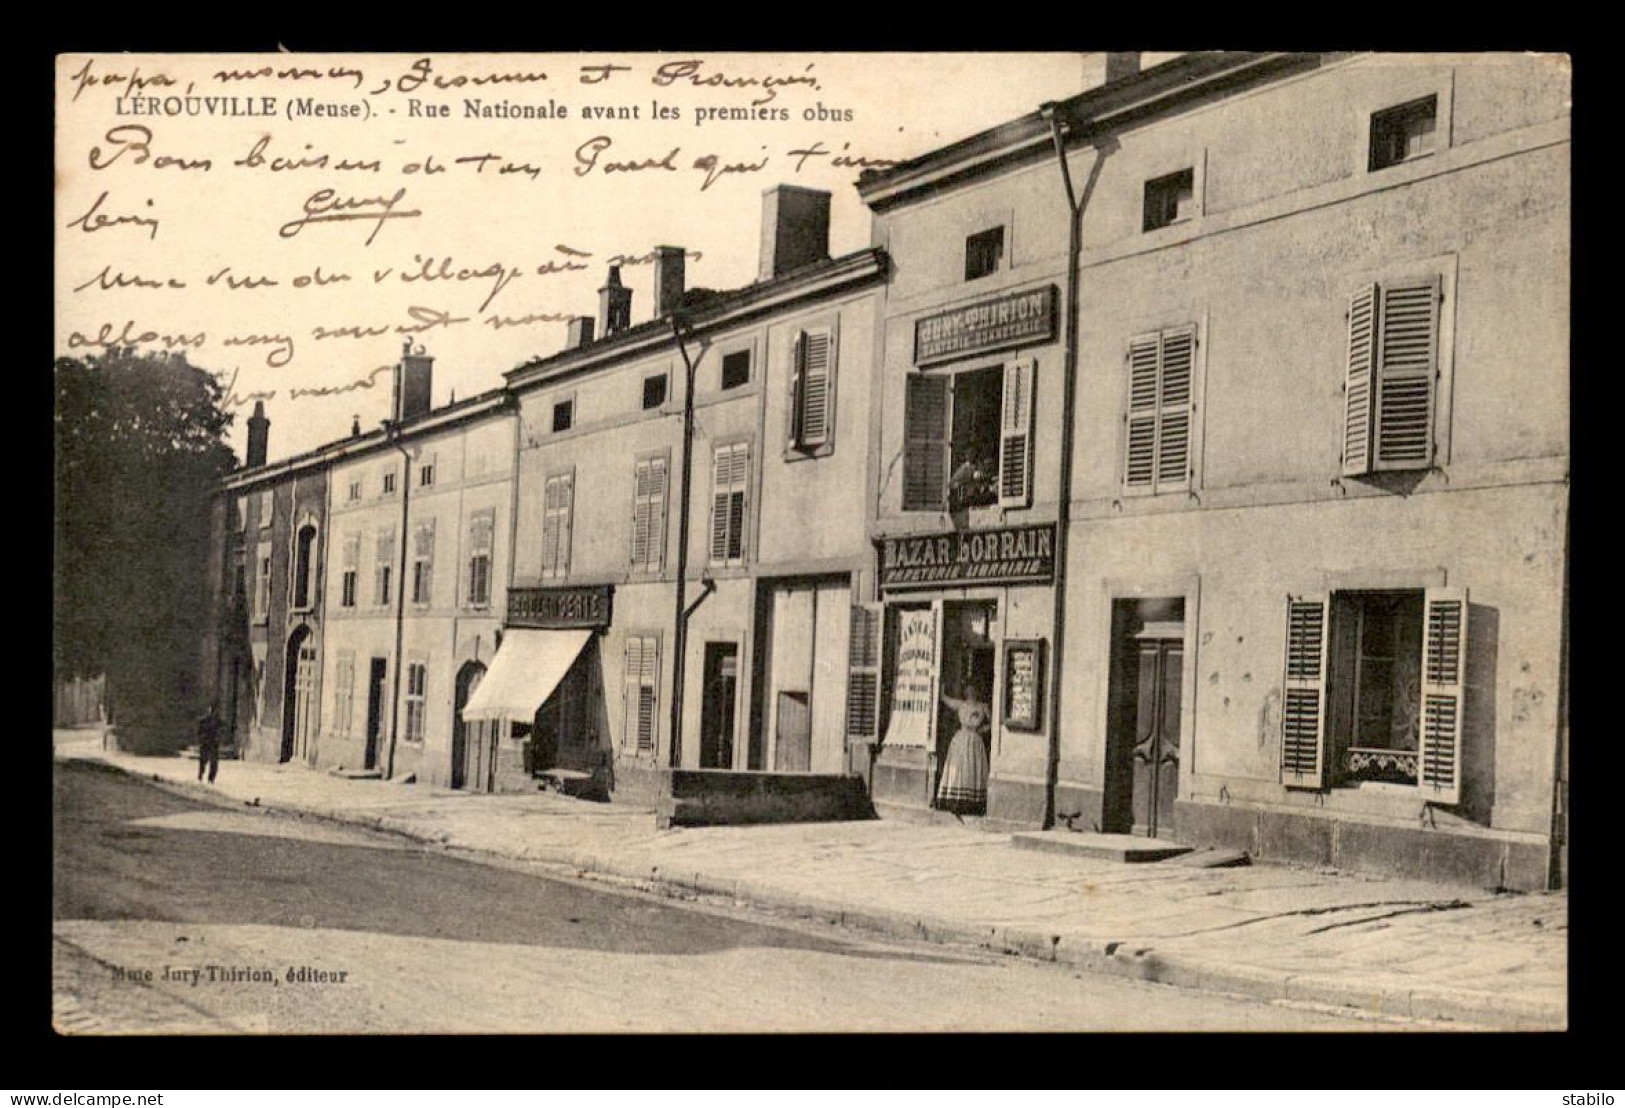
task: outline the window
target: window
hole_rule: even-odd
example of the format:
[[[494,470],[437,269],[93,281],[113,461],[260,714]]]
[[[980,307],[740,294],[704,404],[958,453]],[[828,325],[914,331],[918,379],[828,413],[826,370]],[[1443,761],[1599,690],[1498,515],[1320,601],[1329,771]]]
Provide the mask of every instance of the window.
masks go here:
[[[270,606],[271,566],[272,568],[271,547],[269,542],[261,542],[258,547],[256,565],[257,569],[254,607],[253,609],[255,622],[267,622]]]
[[[241,615],[248,601],[248,595],[246,581],[246,567],[242,556],[240,553],[235,560],[233,570],[233,601],[237,606],[237,616]]]
[[[1144,188],[1143,231],[1148,232],[1191,218],[1194,214],[1194,170],[1185,169],[1178,172],[1147,181]]]
[[[573,426],[573,399],[559,401],[554,405],[552,417],[552,429],[555,433],[567,431]]]
[[[736,443],[716,448],[714,453],[711,562],[720,565],[741,565],[745,561],[748,490],[750,475],[750,443]]]
[[[435,476],[435,466],[433,461],[421,463],[418,470],[420,487],[433,487]]]
[[[573,471],[553,475],[547,478],[544,488],[542,568],[542,577],[555,578],[567,576],[569,568],[573,506]]]
[[[1004,251],[1004,227],[1000,226],[973,234],[966,239],[965,258],[965,280],[970,281],[995,273],[1002,263]]]
[[[1432,465],[1435,445],[1433,431],[1441,282],[1437,276],[1368,285],[1352,295],[1349,308],[1342,473],[1346,476],[1361,476],[1379,471],[1425,469]]]
[[[667,400],[668,376],[665,372],[647,377],[643,380],[642,393],[642,410],[659,409]]]
[[[667,459],[663,457],[641,459],[636,463],[631,551],[631,564],[634,572],[658,573],[663,567],[666,530]]]
[[[655,751],[658,732],[658,699],[660,638],[654,635],[634,635],[627,638],[625,673],[625,730],[623,736],[623,747],[633,749],[639,754],[651,754]]]
[[[341,651],[338,656],[335,666],[334,710],[333,715],[335,734],[347,735],[351,733],[354,697],[355,665],[355,656],[353,651]]]
[[[258,523],[260,530],[272,528],[274,521],[274,494],[272,490],[268,489],[258,494]]]
[[[362,540],[360,534],[350,534],[345,537],[343,548],[343,562],[341,578],[341,596],[340,605],[344,608],[354,608],[357,603],[357,584]]]
[[[1282,717],[1281,781],[1290,787],[1317,788],[1370,784],[1418,786],[1427,798],[1442,804],[1459,803],[1468,605],[1465,589],[1434,589],[1335,592],[1327,596],[1301,596],[1288,599],[1285,702]]]
[[[233,501],[233,509],[235,516],[235,529],[239,532],[245,532],[247,528],[247,506],[245,498],[239,497]]]
[[[426,705],[426,664],[414,662],[408,664],[407,673],[405,742],[423,743]]]
[[[381,532],[377,538],[376,551],[374,605],[379,606],[386,606],[391,602],[392,574],[395,550],[395,537],[392,529]]]
[[[948,511],[995,505],[1006,508],[1031,506],[1031,433],[1036,362],[1024,360],[955,374],[921,372],[910,374],[905,385],[903,510]]]
[[[834,334],[829,328],[800,331],[793,342],[789,430],[789,449],[805,453],[827,453],[833,438],[835,357]]]
[[[1434,148],[1436,132],[1437,96],[1433,95],[1374,113],[1371,118],[1368,171],[1375,171],[1429,154]]]
[[[389,496],[394,494],[396,487],[396,472],[392,469],[384,472],[382,476],[382,496]]]
[[[1193,325],[1136,336],[1129,345],[1124,477],[1125,491],[1132,494],[1155,494],[1190,488],[1192,474],[1193,372],[1197,338]]]
[[[315,596],[315,580],[317,529],[314,523],[307,522],[300,527],[295,538],[292,587],[293,597],[292,607],[296,609],[306,609],[310,607]]]
[[[418,525],[414,533],[414,543],[412,577],[412,600],[414,604],[427,605],[432,601],[432,588],[435,529],[433,521],[428,521]]]
[[[748,383],[750,376],[750,362],[751,358],[749,350],[741,350],[724,355],[721,362],[720,387],[724,390],[740,387]]]
[[[347,501],[352,502],[362,499],[363,481],[359,476],[349,480],[347,491]]]
[[[473,514],[469,522],[469,550],[466,604],[475,607],[484,607],[490,604],[491,579],[491,567],[495,514],[494,509],[487,509]]]

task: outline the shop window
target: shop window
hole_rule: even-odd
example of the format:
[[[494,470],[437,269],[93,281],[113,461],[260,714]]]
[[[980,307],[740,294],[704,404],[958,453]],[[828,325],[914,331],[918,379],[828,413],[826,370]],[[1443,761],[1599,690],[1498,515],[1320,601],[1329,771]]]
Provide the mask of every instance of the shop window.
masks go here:
[[[642,754],[651,754],[655,751],[658,732],[658,707],[660,638],[653,635],[632,635],[626,640],[624,727],[623,746]]]
[[[1371,118],[1368,170],[1372,172],[1424,156],[1433,151],[1436,139],[1437,95],[1432,95],[1374,113]]]
[[[662,569],[665,544],[666,517],[667,460],[663,457],[640,459],[636,464],[635,470],[631,564],[634,572],[657,573]]]
[[[1438,358],[1441,281],[1435,275],[1367,285],[1355,293],[1349,302],[1342,464],[1343,476],[1361,476],[1381,471],[1427,469],[1433,464],[1435,445],[1433,429]]]
[[[825,454],[832,446],[834,414],[833,404],[835,368],[834,334],[830,328],[799,331],[792,345],[792,362],[788,449],[795,452]]]
[[[724,355],[721,362],[720,387],[724,390],[740,387],[748,383],[750,378],[750,350],[741,350]]]
[[[966,239],[965,254],[965,280],[970,281],[995,273],[1001,266],[1004,254],[1004,228],[1002,225],[973,234]]]
[[[644,378],[642,389],[642,410],[649,410],[658,409],[666,402],[668,387],[668,376],[665,372]]]
[[[495,512],[489,509],[474,514],[469,521],[469,550],[466,604],[473,607],[485,607],[490,604],[492,551],[494,532]]]
[[[741,565],[745,561],[748,494],[750,475],[750,443],[736,443],[716,448],[714,455],[713,503],[711,512],[712,536],[710,559],[714,565]]]
[[[1189,168],[1147,181],[1144,187],[1143,231],[1148,232],[1191,218],[1194,214],[1194,171]]]
[[[1192,478],[1194,406],[1193,373],[1197,339],[1194,326],[1188,326],[1134,337],[1129,346],[1124,476],[1126,493],[1154,494],[1190,488]]]
[[[405,741],[411,743],[420,743],[424,741],[425,725],[427,672],[426,665],[422,663],[409,663],[407,668],[406,717]]]
[[[913,373],[906,382],[903,510],[955,511],[981,506],[1024,507],[1031,503],[1031,436],[1035,363],[1029,360],[953,374]]]
[[[566,577],[569,571],[573,505],[573,472],[552,475],[546,479],[544,490],[542,565],[542,576],[548,578]]]
[[[414,535],[412,578],[412,600],[414,604],[427,605],[432,601],[433,562],[435,538],[435,530],[433,521],[420,524],[416,529]]]
[[[558,402],[554,405],[552,415],[552,432],[558,433],[570,430],[573,425],[574,404],[573,398]]]
[[[1468,605],[1464,589],[1340,591],[1326,596],[1288,599],[1286,688],[1282,717],[1282,782],[1304,788],[1353,787],[1366,782],[1418,787],[1426,798],[1445,805],[1459,802]]]
[[[386,530],[378,536],[375,554],[374,606],[386,606],[391,602],[392,592],[392,576],[395,548],[395,538],[393,530]]]

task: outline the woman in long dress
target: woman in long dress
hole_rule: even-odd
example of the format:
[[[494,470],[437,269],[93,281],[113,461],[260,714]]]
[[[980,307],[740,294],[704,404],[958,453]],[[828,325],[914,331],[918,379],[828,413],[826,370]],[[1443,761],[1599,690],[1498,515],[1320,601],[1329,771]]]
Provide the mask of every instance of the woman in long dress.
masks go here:
[[[989,762],[984,734],[988,731],[991,717],[990,708],[974,687],[966,686],[964,699],[942,698],[944,703],[956,713],[959,726],[951,741],[937,791],[937,807],[960,814],[981,814],[985,812]]]

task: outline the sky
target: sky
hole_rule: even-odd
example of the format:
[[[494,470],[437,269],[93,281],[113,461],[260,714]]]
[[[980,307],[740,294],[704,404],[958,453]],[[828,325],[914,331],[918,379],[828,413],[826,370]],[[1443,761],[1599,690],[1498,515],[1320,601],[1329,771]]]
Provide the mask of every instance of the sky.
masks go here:
[[[686,248],[688,287],[735,288],[756,279],[762,191],[781,182],[831,191],[831,252],[837,256],[870,244],[870,215],[852,186],[863,164],[910,158],[1083,90],[1088,61],[1084,54],[862,54],[62,55],[56,66],[56,354],[82,356],[119,342],[182,353],[223,380],[236,418],[230,440],[241,455],[252,402],[262,399],[271,422],[269,460],[288,457],[347,434],[354,417],[370,429],[389,413],[389,372],[407,340],[435,356],[434,405],[501,386],[503,372],[564,347],[567,316],[597,314],[597,291],[617,254],[633,296],[633,323],[652,317],[652,266],[638,261],[662,243]]]

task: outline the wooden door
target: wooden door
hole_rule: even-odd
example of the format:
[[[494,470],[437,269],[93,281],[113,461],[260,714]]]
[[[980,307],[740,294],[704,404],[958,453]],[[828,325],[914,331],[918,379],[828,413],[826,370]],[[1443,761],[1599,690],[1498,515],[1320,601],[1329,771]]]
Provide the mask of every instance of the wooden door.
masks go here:
[[[1183,644],[1177,640],[1153,640],[1139,643],[1134,742],[1132,756],[1134,833],[1153,836],[1171,831],[1173,824],[1173,808],[1178,786]]]

